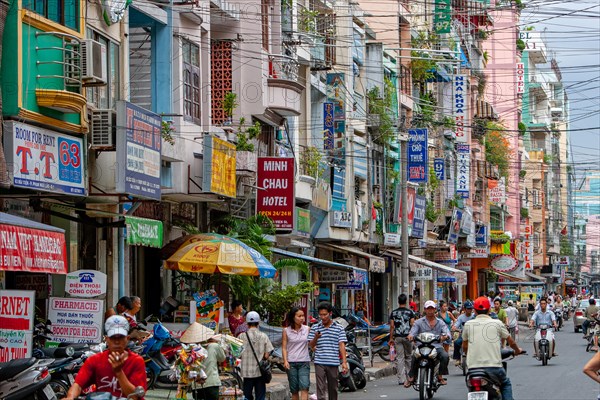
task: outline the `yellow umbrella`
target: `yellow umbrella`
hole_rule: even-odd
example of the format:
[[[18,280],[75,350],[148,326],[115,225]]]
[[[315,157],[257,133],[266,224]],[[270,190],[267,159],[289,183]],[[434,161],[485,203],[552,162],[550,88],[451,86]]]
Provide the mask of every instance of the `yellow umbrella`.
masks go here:
[[[250,276],[259,276],[265,278],[271,278],[275,276],[276,270],[268,260],[258,252],[238,240],[223,237],[204,240],[197,240],[178,249],[164,264],[167,269],[207,274],[218,272],[225,274],[232,274]]]

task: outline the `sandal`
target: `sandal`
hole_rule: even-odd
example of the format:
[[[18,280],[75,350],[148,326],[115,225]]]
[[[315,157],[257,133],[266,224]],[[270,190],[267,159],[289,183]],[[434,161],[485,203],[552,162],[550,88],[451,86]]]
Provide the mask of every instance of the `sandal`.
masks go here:
[[[405,388],[409,388],[411,387],[413,383],[412,384],[412,379],[408,379],[404,382],[404,386]]]
[[[447,381],[443,378],[439,379],[438,380],[438,384],[444,386],[442,385],[447,385]]]

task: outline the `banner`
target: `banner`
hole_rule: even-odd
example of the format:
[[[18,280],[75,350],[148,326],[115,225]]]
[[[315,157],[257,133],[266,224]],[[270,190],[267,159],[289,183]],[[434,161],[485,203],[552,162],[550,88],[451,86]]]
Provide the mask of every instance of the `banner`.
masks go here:
[[[476,246],[480,247],[484,247],[488,245],[488,241],[487,226],[485,225],[477,225],[476,228]]]
[[[455,121],[456,137],[456,141],[459,143],[469,143],[468,127],[469,123],[468,109],[469,105],[468,98],[468,85],[467,87],[468,78],[464,75],[454,75],[453,80],[453,108]]]
[[[532,271],[534,268],[533,261],[534,257],[533,250],[533,226],[528,224],[524,226],[523,233],[523,241],[521,244],[521,252],[523,256],[523,263],[525,271]]]
[[[19,359],[31,357],[32,351],[32,340],[34,324],[35,302],[35,291],[0,290],[0,362],[7,362],[14,359]]]
[[[65,287],[65,292],[71,296],[76,297],[94,297],[106,294],[107,290],[107,275],[100,271],[92,270],[79,270],[68,273],[66,276]]]
[[[455,244],[458,242],[458,238],[460,231],[460,226],[463,214],[461,210],[454,208],[453,214],[449,230],[447,241],[449,243]]]
[[[205,192],[210,192],[232,198],[236,198],[236,145],[212,136],[204,137],[203,172],[202,187]]]
[[[434,161],[434,171],[436,176],[439,181],[441,181],[445,180],[445,159],[441,158],[435,158]]]
[[[423,238],[425,231],[425,220],[426,200],[426,196],[416,195],[415,199],[414,212],[411,236],[418,238]]]
[[[87,151],[83,146],[83,138],[71,136],[19,122],[6,122],[4,125],[5,129],[4,140],[6,158],[12,185],[16,187],[68,195],[83,196],[87,195],[85,169],[87,162],[86,157]]]
[[[408,187],[406,195],[407,201],[407,215],[409,231],[409,235],[410,235],[414,220],[414,214],[416,198],[416,190],[412,187]],[[396,221],[400,224],[402,221],[402,200],[400,191],[401,189],[400,185],[397,186],[396,207]]]
[[[470,146],[463,144],[457,144],[457,151],[456,149],[457,157],[457,168],[456,189],[456,193],[460,195],[465,199],[469,198],[470,188]]]
[[[408,132],[407,157],[407,180],[413,182],[426,183],[428,179],[428,129],[409,129]]]
[[[162,248],[163,242],[163,226],[162,221],[144,218],[126,216],[125,219],[127,233],[126,238],[128,245],[138,245],[157,248]]]
[[[103,325],[104,319],[103,308],[104,300],[99,300],[64,298],[59,298],[51,297],[49,303],[48,314],[48,318],[51,322],[50,328],[52,332],[50,336],[53,341],[75,343],[101,343],[103,335]]]
[[[503,177],[498,180],[488,179],[488,191],[489,201],[498,205],[504,204],[506,199],[506,191],[505,178]]]
[[[436,0],[435,3],[434,26],[435,32],[437,35],[451,33],[452,13],[451,4],[451,0]]]
[[[332,102],[325,102],[323,105],[323,120],[324,150],[334,150],[334,106]]]
[[[256,213],[262,215],[269,217],[273,222],[276,230],[281,231],[281,230],[290,231],[294,229],[294,213],[295,205],[294,190],[295,186],[294,179],[294,158],[262,157],[258,157],[257,180],[257,186],[262,190],[257,190],[256,199]]]

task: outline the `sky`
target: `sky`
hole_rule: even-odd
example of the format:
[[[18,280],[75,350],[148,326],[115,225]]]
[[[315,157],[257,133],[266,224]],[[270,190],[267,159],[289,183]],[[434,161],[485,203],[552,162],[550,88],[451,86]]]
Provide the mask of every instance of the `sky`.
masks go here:
[[[570,102],[570,120],[571,162],[578,176],[591,169],[600,170],[600,0],[568,0],[564,1],[546,0],[530,0],[523,12],[521,21],[524,26],[534,26],[536,30],[544,32],[548,53],[548,61],[554,55],[558,62]]]

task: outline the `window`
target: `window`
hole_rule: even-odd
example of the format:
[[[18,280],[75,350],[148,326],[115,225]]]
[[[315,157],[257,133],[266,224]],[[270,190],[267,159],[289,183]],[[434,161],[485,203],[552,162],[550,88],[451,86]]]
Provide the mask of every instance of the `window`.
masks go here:
[[[116,109],[116,103],[120,98],[119,90],[120,86],[119,45],[111,41],[107,38],[92,30],[88,29],[86,36],[105,45],[107,50],[107,62],[108,80],[107,85],[96,87],[88,87],[86,91],[88,103],[99,109]]]
[[[183,59],[183,73],[184,95],[184,116],[189,119],[191,119],[195,122],[200,122],[201,111],[200,102],[200,65],[199,46],[196,44],[186,40],[184,40],[182,45]]]
[[[50,20],[65,26],[66,27],[78,31],[80,30],[79,23],[80,4],[79,0],[23,0],[23,7],[32,11]]]

